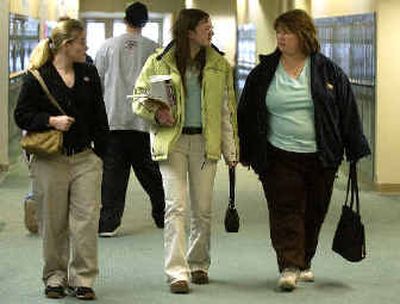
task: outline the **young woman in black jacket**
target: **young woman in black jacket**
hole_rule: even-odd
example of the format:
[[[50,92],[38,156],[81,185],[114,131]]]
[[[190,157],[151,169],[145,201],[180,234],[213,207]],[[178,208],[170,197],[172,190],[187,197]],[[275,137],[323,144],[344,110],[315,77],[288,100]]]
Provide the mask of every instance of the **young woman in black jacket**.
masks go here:
[[[317,247],[319,231],[326,215],[331,197],[335,175],[345,153],[348,161],[354,162],[371,153],[367,141],[363,133],[356,102],[348,78],[338,66],[319,52],[319,43],[316,36],[316,30],[311,18],[305,11],[295,9],[282,14],[275,20],[274,27],[276,31],[277,43],[277,50],[269,55],[260,57],[260,64],[253,69],[247,79],[238,108],[238,123],[240,143],[240,160],[243,165],[252,167],[262,183],[269,209],[271,241],[277,255],[278,267],[281,274],[277,284],[281,290],[290,291],[297,287],[297,280],[314,281],[314,276],[310,266]]]
[[[92,286],[98,272],[97,249],[97,232],[99,215],[102,162],[101,157],[103,153],[108,132],[108,123],[101,91],[100,80],[94,65],[85,64],[85,53],[87,49],[83,24],[79,20],[69,19],[57,24],[50,37],[41,41],[34,50],[30,59],[29,70],[25,77],[14,114],[17,125],[26,131],[44,131],[52,128],[63,132],[63,143],[62,152],[53,156],[34,155],[31,165],[31,173],[36,184],[35,188],[40,195],[40,229],[43,239],[43,249],[44,259],[43,278],[45,285],[45,295],[50,298],[60,298],[65,296],[65,288],[70,287],[77,298],[90,300],[96,298]],[[38,70],[46,85],[65,113],[61,113],[50,101],[42,88],[30,70]]]

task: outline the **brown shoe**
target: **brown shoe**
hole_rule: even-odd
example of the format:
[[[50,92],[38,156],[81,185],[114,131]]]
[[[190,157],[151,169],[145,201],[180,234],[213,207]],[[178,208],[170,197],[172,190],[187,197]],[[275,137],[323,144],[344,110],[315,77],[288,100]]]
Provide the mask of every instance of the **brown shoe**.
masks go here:
[[[45,290],[45,294],[47,298],[55,299],[59,299],[65,297],[66,294],[65,293],[64,287],[60,285],[56,285],[58,286],[46,286]]]
[[[78,299],[83,300],[94,300],[97,298],[93,289],[89,287],[76,287],[71,289],[73,289],[72,297],[73,296],[74,296]]]
[[[197,271],[195,271],[191,272],[191,282],[195,284],[208,284],[209,282],[209,280],[207,272],[199,270]]]
[[[170,284],[170,289],[171,293],[184,294],[185,294],[189,293],[189,289],[188,282],[184,280],[180,280],[175,282],[174,282]]]

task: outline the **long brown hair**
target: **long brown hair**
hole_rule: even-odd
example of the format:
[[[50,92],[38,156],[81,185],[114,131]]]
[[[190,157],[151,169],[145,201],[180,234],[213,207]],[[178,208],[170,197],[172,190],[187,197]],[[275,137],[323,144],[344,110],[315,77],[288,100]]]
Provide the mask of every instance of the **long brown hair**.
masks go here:
[[[205,21],[209,19],[209,14],[199,9],[182,9],[179,13],[176,21],[173,27],[173,36],[175,43],[175,58],[178,70],[181,76],[185,92],[186,92],[186,86],[185,75],[188,63],[190,59],[190,51],[189,40],[188,35],[190,30],[193,31],[195,30],[197,26],[201,21]],[[194,59],[194,64],[199,71],[199,82],[201,85],[203,74],[203,70],[205,65],[206,59],[205,49],[203,47],[199,52]]]
[[[294,9],[286,12],[280,15],[274,22],[274,30],[281,28],[290,32],[296,34],[299,39],[302,52],[306,55],[320,51],[320,45],[317,37],[317,33],[316,28],[311,17],[303,10],[298,9]]]

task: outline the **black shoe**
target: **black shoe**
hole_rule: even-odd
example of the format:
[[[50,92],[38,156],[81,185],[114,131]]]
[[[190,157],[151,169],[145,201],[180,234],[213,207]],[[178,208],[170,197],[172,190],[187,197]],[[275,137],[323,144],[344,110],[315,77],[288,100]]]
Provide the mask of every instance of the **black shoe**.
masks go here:
[[[45,290],[45,294],[47,298],[58,299],[62,298],[66,296],[65,292],[64,287],[60,285],[56,286],[52,286],[48,285],[50,286],[46,286]]]
[[[153,213],[152,215],[154,222],[157,227],[157,228],[162,229],[164,228],[164,212],[160,212],[162,213]]]
[[[121,220],[117,220],[111,217],[109,217],[105,220],[100,218],[99,223],[98,233],[100,237],[115,237],[120,227]]]
[[[199,270],[197,271],[195,271],[191,272],[191,279],[192,283],[197,284],[208,284],[209,282],[209,280],[207,272]]]
[[[103,229],[99,229],[99,233],[98,233],[100,237],[112,237],[116,236],[119,230],[120,226],[116,226],[118,227],[108,229],[102,228]]]
[[[75,287],[68,285],[66,289],[65,290],[67,295],[71,296],[75,296]]]
[[[110,214],[106,213],[100,215],[98,230],[98,233],[100,237],[112,237],[116,235],[121,225],[121,216],[123,215],[120,215],[115,212],[114,212]]]
[[[93,289],[89,287],[69,287],[69,294],[72,296],[76,297],[77,299],[84,300],[93,300],[97,298]]]

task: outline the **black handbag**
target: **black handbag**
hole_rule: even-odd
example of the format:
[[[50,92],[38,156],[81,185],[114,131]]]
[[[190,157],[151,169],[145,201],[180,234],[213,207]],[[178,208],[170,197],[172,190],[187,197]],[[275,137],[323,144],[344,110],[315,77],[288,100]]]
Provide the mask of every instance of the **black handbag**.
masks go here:
[[[235,201],[235,168],[229,168],[229,201],[227,209],[226,208],[224,223],[226,232],[231,232],[235,233],[239,231],[240,221],[240,219],[236,208]]]
[[[346,197],[344,205],[342,207],[342,211],[335,233],[332,246],[332,250],[337,253],[350,262],[358,262],[362,260],[366,257],[365,234],[364,226],[361,220],[360,211],[360,207],[357,178],[356,163],[351,163],[350,165],[349,176],[347,186]],[[353,208],[355,200],[355,211]],[[349,200],[349,191],[350,193],[350,203]]]

